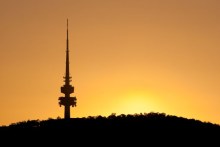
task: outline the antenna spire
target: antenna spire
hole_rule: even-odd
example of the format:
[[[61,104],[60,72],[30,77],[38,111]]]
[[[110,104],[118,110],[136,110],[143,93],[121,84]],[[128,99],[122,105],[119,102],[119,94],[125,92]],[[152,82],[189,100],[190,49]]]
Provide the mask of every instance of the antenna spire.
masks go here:
[[[68,18],[67,20],[67,50],[69,50],[69,46],[68,33]]]
[[[69,46],[68,31],[68,18],[67,20],[67,33],[66,48],[66,68],[65,83],[67,85],[69,85],[71,80],[70,81],[71,78],[69,74]]]

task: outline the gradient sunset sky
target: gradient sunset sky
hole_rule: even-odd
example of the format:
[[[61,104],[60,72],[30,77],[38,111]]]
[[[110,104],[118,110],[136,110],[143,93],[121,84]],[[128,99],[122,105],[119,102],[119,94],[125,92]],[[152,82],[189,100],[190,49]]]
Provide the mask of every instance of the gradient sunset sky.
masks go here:
[[[64,84],[63,79],[65,72],[66,26],[67,17],[69,20],[70,72],[73,80],[71,84],[75,87],[75,92],[71,95],[77,97],[77,107],[71,108],[71,117],[82,117],[102,115],[107,116],[113,113],[120,114],[127,114],[156,112],[196,119],[220,124],[220,0],[215,0],[0,0],[0,50],[0,80],[0,125],[6,125],[20,121],[38,119],[42,120],[52,118],[63,117],[64,107],[59,107],[58,98],[62,95],[59,88]]]

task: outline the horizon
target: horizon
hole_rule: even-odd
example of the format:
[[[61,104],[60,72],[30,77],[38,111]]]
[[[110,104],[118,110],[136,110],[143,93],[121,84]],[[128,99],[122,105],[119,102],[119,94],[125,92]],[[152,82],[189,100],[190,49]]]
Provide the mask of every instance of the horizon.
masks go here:
[[[220,85],[220,41],[220,1],[212,0],[178,0],[158,1],[148,0],[119,0],[105,1],[97,0],[91,1],[87,0],[79,1],[75,0],[71,1],[67,0],[61,1],[57,0],[33,1],[25,0],[17,1],[3,1],[0,7],[1,25],[1,47],[0,64],[1,68],[0,97],[0,126],[26,120],[45,120],[49,118],[63,117],[64,107],[59,107],[58,98],[63,95],[60,91],[60,87],[64,85],[63,78],[65,74],[66,28],[66,21],[68,17],[69,41],[70,74],[72,78],[71,84],[76,88],[72,96],[77,96],[77,107],[71,107],[71,118],[94,116],[108,116],[113,113],[120,114],[134,114],[155,112],[195,119],[204,122],[209,122],[220,125],[220,93],[219,89]]]
[[[210,122],[206,121],[202,121],[198,119],[192,118],[188,118],[180,116],[172,115],[164,113],[154,112],[151,112],[147,113],[142,113],[126,114],[119,114],[113,113],[107,116],[98,115],[94,116],[81,117],[69,118],[67,119],[59,117],[55,118],[50,118],[50,117],[46,119],[42,120],[38,119],[30,120],[26,120],[15,122],[12,123],[8,125],[4,125],[0,126],[1,127],[9,127],[15,125],[17,125],[21,123],[26,123],[34,121],[37,122],[41,122],[53,120],[62,120],[66,121],[82,119],[96,119],[103,118],[110,119],[115,117],[119,118],[130,117],[130,116],[137,117],[144,116],[146,117],[153,116],[169,118],[182,119],[199,123],[208,124],[216,125],[220,127],[220,124]],[[172,121],[169,122],[172,123]]]

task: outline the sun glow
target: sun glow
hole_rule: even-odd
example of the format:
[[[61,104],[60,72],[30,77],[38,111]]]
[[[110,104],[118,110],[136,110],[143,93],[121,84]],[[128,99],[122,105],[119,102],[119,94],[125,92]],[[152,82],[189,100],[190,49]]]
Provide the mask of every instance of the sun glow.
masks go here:
[[[152,102],[152,98],[150,96],[143,94],[131,93],[133,94],[128,94],[123,97],[123,99],[120,104],[118,110],[119,113],[124,114],[131,114],[148,113],[153,111],[156,110],[156,106],[154,102]]]

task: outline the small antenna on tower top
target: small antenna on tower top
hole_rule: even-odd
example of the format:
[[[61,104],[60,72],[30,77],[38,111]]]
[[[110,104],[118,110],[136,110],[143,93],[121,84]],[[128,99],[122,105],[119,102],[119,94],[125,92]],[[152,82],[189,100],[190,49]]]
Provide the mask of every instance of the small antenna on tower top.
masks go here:
[[[68,17],[67,19],[67,30],[68,28]]]
[[[67,46],[67,51],[69,51],[69,46],[68,33],[68,17],[67,20],[67,44],[66,48]]]

